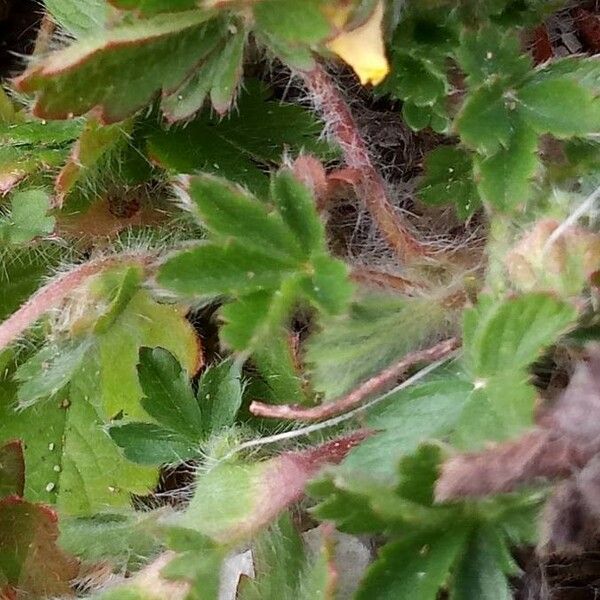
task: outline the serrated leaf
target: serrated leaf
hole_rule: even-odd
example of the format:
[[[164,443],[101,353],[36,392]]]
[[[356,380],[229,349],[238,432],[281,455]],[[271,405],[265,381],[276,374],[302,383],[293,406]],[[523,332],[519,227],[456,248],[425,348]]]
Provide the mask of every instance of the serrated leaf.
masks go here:
[[[295,261],[278,257],[231,242],[224,246],[213,244],[203,244],[191,250],[182,252],[167,260],[159,270],[158,281],[162,286],[187,296],[201,296],[212,297],[224,294],[246,294],[267,289],[270,290],[279,286],[283,277],[294,272],[296,266]]]
[[[200,41],[207,14],[201,10],[171,14],[169,19],[158,16],[130,24],[126,24],[52,54],[44,61],[35,64],[20,77],[17,84],[20,90],[27,93],[39,92],[33,112],[40,117],[65,119],[72,115],[80,115],[96,107],[102,121],[108,123],[122,120],[149,102],[155,93],[162,89],[168,91],[177,88],[193,70],[203,57]],[[137,85],[129,85],[133,79]]]
[[[381,86],[382,91],[390,93],[392,97],[406,101],[417,106],[430,106],[436,103],[438,99],[446,95],[449,86],[444,72],[435,62],[403,52],[397,52],[393,56],[391,73]]]
[[[159,424],[180,434],[190,440],[196,440],[200,438],[203,427],[203,420],[200,408],[194,396],[189,380],[190,374],[185,371],[174,356],[164,348],[140,348],[137,370],[140,384],[144,394],[142,405],[146,412],[155,419]]]
[[[454,573],[451,597],[452,600],[471,600],[475,597],[479,600],[509,600],[513,597],[503,568],[504,556],[509,553],[501,536],[492,527],[483,527],[477,529],[472,536],[463,555],[458,562]],[[514,574],[514,570],[506,574]]]
[[[328,255],[319,253],[311,257],[311,264],[314,272],[310,278],[304,280],[303,289],[310,300],[326,314],[334,315],[342,313],[347,307],[355,288],[348,278],[349,272],[348,268],[343,262]]]
[[[43,189],[31,189],[14,193],[11,198],[11,209],[10,220],[7,226],[7,235],[12,244],[24,244],[38,237],[52,233],[55,226],[55,218],[47,215],[50,205],[49,195]]]
[[[456,376],[435,375],[430,382],[394,394],[386,401],[385,405],[373,410],[367,421],[368,426],[379,432],[369,438],[351,452],[345,460],[344,465],[353,470],[368,472],[372,476],[385,481],[397,478],[396,469],[398,462],[404,455],[413,453],[423,442],[445,436],[452,432],[460,420],[473,388],[471,384]]]
[[[265,205],[247,193],[223,180],[210,176],[199,176],[190,178],[188,188],[194,212],[211,233],[223,239],[232,238],[249,248],[268,253],[286,261],[291,257],[298,259],[302,256],[299,243],[278,213],[269,211]]]
[[[190,438],[170,429],[151,423],[133,422],[111,427],[109,431],[111,439],[122,449],[124,455],[128,460],[141,465],[177,464],[199,456],[199,448],[191,442]]]
[[[525,122],[540,133],[549,133],[557,137],[585,136],[589,134],[596,133],[600,130],[600,101],[597,96],[598,90],[592,91],[575,81],[567,79],[545,79],[541,77],[534,78],[518,90],[517,99],[519,113]]]
[[[477,29],[465,28],[460,39],[460,44],[456,51],[456,55],[460,66],[467,75],[469,85],[474,86],[481,84],[495,75],[510,81],[518,80],[526,75],[530,70],[532,61],[528,55],[521,52],[519,41],[513,30],[502,31],[498,26],[487,25]]]
[[[13,495],[22,496],[24,491],[25,473],[25,468],[23,452],[23,448],[20,441],[11,441],[0,446],[0,500],[8,496]]]
[[[487,155],[496,153],[501,147],[506,147],[512,137],[514,126],[511,112],[516,106],[516,102],[508,100],[505,96],[505,86],[500,82],[495,82],[478,88],[469,94],[455,122],[457,129],[462,141],[479,152]]]
[[[325,246],[325,235],[324,226],[316,210],[316,202],[310,191],[294,177],[290,171],[282,170],[272,178],[271,195],[277,206],[283,220],[289,229],[293,232],[301,246],[306,255]]]
[[[40,120],[32,120],[15,123],[6,123],[0,125],[0,142],[5,145],[19,146],[28,145],[55,147],[67,144],[77,138],[81,132],[84,124],[83,119],[72,119],[68,121],[59,122]]]
[[[439,589],[444,582],[452,565],[459,555],[468,537],[468,529],[455,527],[441,533],[422,532],[406,535],[404,539],[388,543],[382,550],[378,558],[368,571],[356,595],[356,600],[365,600],[375,598],[379,600],[436,600]]]
[[[540,160],[537,153],[538,137],[534,131],[525,126],[521,126],[516,129],[507,147],[501,149],[494,155],[476,160],[475,165],[475,176],[478,181],[478,188],[483,199],[501,211],[509,211],[523,205],[532,193],[532,180],[540,166]]]
[[[458,147],[443,146],[430,151],[425,160],[425,175],[419,186],[419,196],[424,202],[434,205],[450,202],[456,204],[459,217],[466,218],[475,212],[481,203],[473,177],[473,159],[470,153]]]
[[[211,102],[216,112],[221,115],[227,113],[233,104],[243,71],[243,58],[246,34],[241,23],[236,24],[230,27],[237,30],[226,43],[223,49],[216,58],[212,72],[212,83],[210,93]]]
[[[291,277],[284,281],[280,289],[276,291],[262,291],[247,295],[223,307],[220,314],[225,322],[221,330],[220,336],[223,342],[237,350],[251,349],[257,347],[263,340],[271,335],[278,335],[282,325],[290,310],[296,294],[297,282],[295,278]]]
[[[242,403],[243,388],[239,366],[231,360],[227,360],[218,365],[209,367],[202,375],[198,384],[197,398],[203,415],[202,430],[204,436],[218,432],[222,429],[233,425],[238,411]]]
[[[154,131],[149,135],[149,152],[152,158],[160,164],[178,173],[211,172],[247,186],[254,192],[266,195],[269,183],[261,166],[270,166],[281,162],[282,157],[286,151],[298,153],[302,149],[324,158],[333,156],[331,148],[326,142],[319,140],[321,126],[311,113],[300,106],[269,100],[264,87],[253,79],[245,81],[245,90],[239,95],[235,110],[222,119],[210,116],[207,110],[186,126]],[[169,116],[176,117],[176,109],[164,108]],[[168,102],[170,107],[176,102],[177,93]],[[185,104],[187,98],[184,94],[182,102]],[[199,93],[202,97],[202,89],[195,89]]]
[[[428,340],[429,336],[443,327],[445,317],[443,311],[420,299],[409,299],[383,294],[372,294],[353,303],[347,315],[323,319],[321,331],[314,333],[308,340],[306,358],[310,367],[313,386],[329,400],[352,389],[355,385],[382,370],[399,357],[419,347]],[[403,332],[401,336],[397,335],[398,330]],[[335,377],[330,376],[335,371]]]
[[[478,306],[466,312],[463,329],[464,341],[465,365],[469,373],[476,377],[484,377],[504,373],[515,373],[523,370],[535,360],[544,347],[549,345],[574,324],[578,314],[575,307],[550,295],[541,293],[530,293],[514,298],[489,304],[483,302]]]
[[[57,514],[49,507],[33,504],[15,496],[9,496],[0,500],[0,596],[7,598],[30,597],[40,598],[71,594],[70,581],[78,574],[78,562],[66,555],[57,545],[58,532],[57,523]]]

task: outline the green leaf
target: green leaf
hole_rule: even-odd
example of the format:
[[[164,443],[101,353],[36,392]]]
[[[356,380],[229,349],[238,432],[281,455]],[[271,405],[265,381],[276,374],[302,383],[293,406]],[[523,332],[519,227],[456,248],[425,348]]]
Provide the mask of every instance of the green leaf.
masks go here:
[[[521,126],[516,129],[507,147],[499,150],[496,154],[476,161],[476,177],[482,198],[500,211],[509,211],[523,205],[533,191],[532,186],[532,180],[540,166],[540,160],[537,153],[538,137],[534,131],[525,126]]]
[[[355,288],[348,278],[349,272],[348,268],[342,261],[333,258],[326,254],[319,253],[311,257],[311,262],[314,272],[310,278],[304,280],[303,289],[312,302],[326,314],[334,315],[342,313],[347,307]]]
[[[500,81],[487,85],[483,85],[468,95],[456,120],[456,127],[464,143],[481,153],[489,155],[497,152],[500,148],[508,145],[513,133],[514,126],[511,112],[516,106],[516,102],[508,100],[505,96],[505,88]]]
[[[348,392],[360,382],[381,371],[393,361],[426,343],[431,335],[443,328],[445,313],[430,302],[417,298],[410,299],[379,293],[364,297],[352,304],[348,314],[322,319],[321,330],[313,334],[308,340],[306,358],[310,368],[313,386],[329,400]],[[402,331],[402,336],[397,335],[397,331]]]
[[[428,106],[419,106],[409,101],[404,101],[402,108],[402,115],[407,125],[414,131],[418,131],[425,128],[430,124],[432,115],[432,109]]]
[[[44,0],[44,4],[49,12],[60,25],[62,27],[78,37],[88,34],[94,31],[98,28],[102,28],[107,22],[110,14],[110,7],[105,0],[86,0],[83,2],[80,0]]]
[[[182,83],[205,55],[201,42],[207,14],[202,11],[189,11],[170,15],[169,20],[159,16],[119,26],[106,33],[94,36],[55,53],[28,69],[18,80],[18,88],[25,93],[39,92],[33,112],[40,117],[65,119],[72,115],[80,115],[96,107],[102,121],[107,123],[122,120],[148,103],[157,91],[175,89]]]
[[[465,365],[469,374],[476,378],[483,378],[503,373],[517,373],[528,367],[539,355],[543,348],[551,344],[562,334],[572,327],[577,317],[577,311],[575,307],[550,295],[541,293],[529,293],[519,297],[495,302],[482,302],[465,313],[463,330]]]
[[[60,530],[59,545],[65,551],[87,562],[96,563],[107,561],[119,569],[133,569],[141,566],[149,557],[154,555],[160,544],[158,520],[164,516],[164,510],[141,512],[132,510],[121,513],[102,513],[90,517],[72,518],[61,518],[59,525]]]
[[[150,423],[134,422],[111,427],[109,431],[111,439],[123,450],[124,457],[137,464],[146,465],[177,464],[199,456],[199,448],[193,444],[189,437],[167,428]]]
[[[111,4],[122,10],[135,10],[145,14],[150,14],[164,12],[174,12],[194,9],[197,3],[196,0],[110,0]]]
[[[270,528],[259,535],[253,545],[252,552],[255,574],[254,579],[244,580],[239,591],[239,600],[263,600],[279,598],[290,598],[295,596],[304,562],[304,549],[302,541],[289,515],[285,514]]]
[[[367,421],[369,427],[379,432],[369,438],[351,451],[344,461],[344,465],[353,470],[366,472],[382,481],[389,481],[395,478],[398,461],[404,456],[412,453],[424,442],[438,438],[444,438],[451,433],[460,421],[473,389],[472,385],[458,377],[443,373],[431,377],[431,381],[393,394],[381,405],[373,410]]]
[[[24,363],[20,365],[15,374],[16,379],[20,382],[18,393],[19,408],[23,409],[31,406],[41,400],[50,398],[60,392],[70,381],[81,365],[91,345],[90,341],[86,340],[63,344],[48,343]]]
[[[288,45],[292,44],[305,44],[310,45],[317,44],[325,39],[329,35],[331,27],[325,16],[323,0],[305,0],[302,4],[285,2],[281,0],[263,0],[254,6],[253,11],[257,29],[267,35]]]
[[[540,133],[549,133],[557,137],[585,136],[589,134],[596,133],[600,130],[600,101],[597,96],[599,90],[592,91],[574,80],[551,78],[547,79],[543,77],[543,71],[538,76],[533,78],[518,90],[517,99],[519,113],[525,122]]]
[[[55,225],[55,218],[47,216],[50,205],[50,197],[43,189],[32,189],[14,193],[11,198],[11,207],[10,222],[8,226],[8,235],[11,242],[15,244],[23,244],[29,242],[35,238],[52,233]]]
[[[30,503],[16,496],[9,496],[0,500],[0,595],[9,598],[25,597],[38,598],[67,595],[71,593],[70,580],[76,576],[78,569],[77,562],[66,555],[57,545],[58,532],[56,513],[48,507]]]
[[[425,202],[433,205],[449,203],[455,203],[460,217],[466,218],[475,212],[480,205],[480,200],[473,177],[473,161],[471,153],[457,147],[441,146],[428,153],[425,160],[425,175],[419,186],[419,197]]]
[[[325,235],[324,226],[316,210],[316,202],[310,190],[296,179],[290,171],[282,170],[272,178],[271,195],[278,208],[280,215],[287,226],[295,235],[302,249],[307,255],[314,251],[322,249],[325,245]]]
[[[445,96],[449,88],[445,73],[436,62],[404,52],[396,52],[393,56],[391,73],[381,86],[382,92],[388,92],[395,98],[407,101],[416,106],[430,106],[436,103],[441,97]]]
[[[212,433],[217,433],[222,429],[233,425],[238,411],[242,403],[243,388],[239,366],[233,360],[227,360],[215,366],[210,367],[204,371],[198,384],[197,398],[203,415],[202,428],[202,433],[206,436]]]
[[[511,556],[501,536],[492,527],[483,527],[477,529],[472,535],[465,552],[459,561],[454,572],[451,600],[471,600],[475,598],[479,600],[509,600],[513,597],[504,570],[505,556]],[[515,574],[514,563],[513,568],[507,574]]]
[[[56,505],[62,515],[88,515],[105,510],[130,505],[130,493],[147,494],[157,481],[155,469],[142,468],[123,459],[117,448],[103,430],[95,405],[101,400],[96,364],[88,363],[73,377],[69,393],[52,401],[15,413],[13,400],[15,391],[9,383],[0,381],[0,440],[19,438],[23,440],[27,468],[25,482],[25,497],[32,501],[41,501]]]
[[[13,495],[22,496],[24,491],[25,471],[23,448],[20,441],[12,441],[3,444],[0,448],[0,501],[7,496]]]
[[[420,532],[407,535],[401,540],[388,543],[382,550],[378,558],[368,571],[356,595],[356,600],[365,600],[375,598],[379,600],[435,600],[438,596],[438,590],[443,584],[452,565],[459,555],[468,537],[468,529],[464,527],[449,528],[446,532]]]
[[[300,247],[293,234],[278,213],[269,211],[265,205],[247,193],[223,180],[210,176],[197,176],[189,179],[189,192],[194,212],[211,233],[224,239],[231,237],[248,248],[268,253],[282,260],[287,260],[292,257],[299,259],[302,255]]]
[[[144,394],[142,405],[146,412],[164,427],[178,433],[182,437],[188,440],[196,441],[200,439],[203,428],[203,420],[200,408],[194,396],[189,379],[189,375],[181,366],[175,357],[169,352],[162,348],[140,348],[139,363],[137,367],[139,381]]]
[[[50,147],[56,147],[67,144],[78,138],[84,125],[84,119],[71,119],[70,121],[58,122],[39,120],[31,120],[15,123],[6,123],[0,125],[0,142],[4,145],[20,146],[31,145]]]
[[[456,55],[460,66],[467,75],[469,86],[475,86],[483,83],[496,75],[504,79],[511,81],[517,80],[525,76],[530,71],[532,61],[528,55],[521,52],[518,36],[510,29],[503,31],[498,26],[486,25],[478,29],[464,29],[460,39],[460,44],[456,51]]]
[[[220,332],[220,336],[223,342],[237,350],[241,350],[257,348],[264,340],[273,335],[279,335],[284,321],[288,315],[296,295],[297,281],[295,277],[288,277],[282,284],[281,289],[274,291],[262,291],[247,295],[223,307],[220,314],[225,322]]]
[[[264,167],[280,163],[285,152],[298,153],[303,149],[323,158],[332,157],[331,146],[319,139],[322,127],[311,112],[299,106],[269,99],[265,88],[257,80],[250,79],[244,83],[245,90],[240,95],[236,103],[236,109],[221,120],[205,111],[195,120],[183,126],[173,127],[167,130],[157,129],[149,135],[149,153],[154,160],[177,173],[190,173],[205,171],[222,176],[249,187],[253,192],[266,195],[269,184]],[[203,96],[202,89],[195,89],[195,84],[190,80],[189,85],[194,87],[187,92],[195,96],[189,98],[180,90],[173,95],[165,109],[173,121],[179,114],[172,106],[176,99],[183,94],[182,105],[191,102],[191,114],[186,114],[184,108],[177,105],[186,117],[195,112],[196,95]],[[199,79],[198,86],[202,87]]]
[[[223,246],[209,243],[200,245],[194,249],[182,252],[169,259],[160,267],[157,281],[163,286],[184,295],[211,297],[223,294],[247,294],[257,291],[274,289],[279,286],[283,277],[295,271],[295,261],[271,255],[265,252],[249,248],[235,242],[231,242]]]
[[[140,347],[146,346],[150,348],[161,347],[172,353],[190,374],[196,373],[199,359],[199,349],[195,331],[192,326],[185,318],[186,309],[176,305],[160,304],[153,299],[148,292],[141,290],[134,294],[114,324],[104,333],[96,334],[99,354],[102,407],[106,417],[111,418],[119,414],[132,419],[147,420],[147,414],[140,403],[144,393],[138,380],[137,365]]]
[[[243,58],[246,34],[241,23],[230,24],[230,30],[236,31],[227,41],[225,46],[216,59],[212,71],[212,84],[210,94],[211,102],[216,112],[222,115],[229,111],[234,101],[237,90],[240,84],[243,68]]]

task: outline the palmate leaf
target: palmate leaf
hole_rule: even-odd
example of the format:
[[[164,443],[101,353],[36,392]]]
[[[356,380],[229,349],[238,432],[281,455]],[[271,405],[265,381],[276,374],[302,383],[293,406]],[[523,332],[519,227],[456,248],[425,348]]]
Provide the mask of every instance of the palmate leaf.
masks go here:
[[[160,269],[157,279],[161,285],[186,295],[204,297],[226,295],[236,300],[223,308],[223,315],[228,324],[223,330],[224,339],[237,350],[252,349],[269,334],[278,334],[293,305],[302,299],[309,302],[327,314],[339,313],[348,302],[352,289],[347,279],[347,267],[328,255],[315,207],[310,215],[308,191],[298,184],[293,185],[288,174],[284,171],[276,176],[273,191],[276,196],[285,193],[288,197],[276,199],[276,211],[249,194],[217,178],[206,176],[189,178],[188,186],[192,211],[206,226],[214,240],[182,252],[167,260]],[[298,202],[294,210],[302,210],[307,219],[304,227],[300,228],[298,218],[287,208],[293,197]]]
[[[459,147],[442,146],[435,149],[426,156],[425,163],[425,175],[419,186],[419,196],[424,202],[434,205],[447,203],[451,202],[455,204],[458,215],[462,218],[466,218],[475,212],[482,204],[473,177],[473,158],[471,153]]]
[[[242,401],[242,388],[238,366],[229,361],[210,367],[203,373],[198,384],[197,397],[193,392],[188,374],[173,355],[162,348],[141,348],[138,369],[139,380],[145,396],[141,403],[147,414],[154,419],[156,423],[138,422],[129,422],[112,426],[109,431],[111,437],[129,460],[140,464],[157,465],[168,463],[177,463],[201,456],[201,444],[225,428],[233,425]]]
[[[304,150],[323,158],[331,157],[334,153],[327,143],[319,139],[321,126],[311,113],[299,106],[270,100],[264,88],[254,80],[248,80],[236,103],[236,110],[223,119],[213,117],[206,111],[193,121],[183,126],[151,132],[148,143],[148,153],[160,165],[177,173],[192,173],[203,171],[219,175],[246,186],[254,192],[266,196],[269,188],[269,181],[262,168],[278,164],[286,151],[296,153]],[[203,98],[209,89],[187,89],[178,105],[174,100],[183,94],[181,90],[163,102],[163,111],[172,119],[189,117],[201,107]],[[199,95],[201,101],[197,107],[192,103],[189,115],[180,104],[188,102],[187,92]],[[201,88],[205,83],[199,78],[197,83]]]

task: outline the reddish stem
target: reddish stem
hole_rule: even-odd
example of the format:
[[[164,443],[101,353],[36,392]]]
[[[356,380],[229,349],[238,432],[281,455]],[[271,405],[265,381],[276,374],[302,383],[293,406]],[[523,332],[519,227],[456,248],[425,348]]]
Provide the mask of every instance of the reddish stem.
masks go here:
[[[385,182],[372,163],[366,144],[360,134],[356,123],[346,102],[327,73],[321,66],[317,65],[313,70],[301,73],[316,106],[341,147],[348,167],[355,169],[360,173],[360,181],[355,186],[357,194],[362,200],[390,245],[403,261],[408,261],[412,258],[426,253],[426,248],[414,236],[395,212],[387,194]]]
[[[42,316],[49,311],[57,307],[75,290],[87,280],[99,273],[111,267],[130,262],[136,264],[145,264],[151,259],[147,254],[130,254],[109,256],[97,259],[78,266],[68,272],[58,276],[38,291],[14,313],[10,317],[0,324],[0,350],[6,347],[21,335]]]
[[[451,338],[427,349],[413,352],[405,356],[402,360],[363,383],[349,394],[333,402],[309,408],[298,405],[272,405],[255,401],[250,404],[250,411],[256,416],[291,420],[316,421],[332,417],[344,413],[358,405],[368,396],[394,382],[410,368],[415,365],[422,362],[432,362],[447,356],[459,347],[459,341],[455,338]]]

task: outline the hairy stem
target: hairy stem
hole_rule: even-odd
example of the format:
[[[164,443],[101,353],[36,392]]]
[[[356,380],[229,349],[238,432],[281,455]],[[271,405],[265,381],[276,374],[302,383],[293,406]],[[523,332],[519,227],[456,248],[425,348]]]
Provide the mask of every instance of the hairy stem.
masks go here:
[[[255,401],[251,403],[250,410],[254,415],[262,417],[307,421],[315,421],[325,419],[347,412],[363,402],[370,395],[393,383],[409,369],[419,363],[436,361],[447,356],[459,347],[459,341],[455,338],[450,338],[427,349],[413,352],[405,356],[400,361],[363,383],[349,394],[333,402],[309,408],[296,405],[271,405]]]
[[[373,165],[365,142],[361,136],[355,121],[346,102],[325,70],[317,65],[313,70],[302,73],[304,81],[318,110],[342,149],[347,166],[360,172],[360,180],[355,186],[358,195],[364,203],[387,241],[402,261],[408,262],[416,256],[425,254],[426,250],[422,243],[417,240],[394,210],[388,197],[384,180]]]
[[[147,264],[153,257],[147,254],[137,253],[128,253],[99,258],[77,266],[71,270],[56,277],[38,291],[14,313],[10,317],[0,324],[0,351],[12,343],[40,318],[49,311],[56,308],[75,290],[90,278],[105,270],[114,266],[128,263],[141,264]]]

